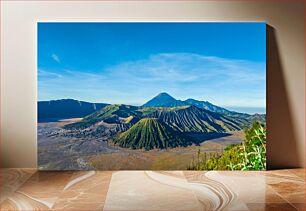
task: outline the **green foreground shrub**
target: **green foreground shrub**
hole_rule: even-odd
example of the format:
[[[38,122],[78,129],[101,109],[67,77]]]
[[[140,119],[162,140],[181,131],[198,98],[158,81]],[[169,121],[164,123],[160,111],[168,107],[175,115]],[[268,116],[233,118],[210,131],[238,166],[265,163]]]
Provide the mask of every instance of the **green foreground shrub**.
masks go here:
[[[215,153],[211,153],[209,154],[205,152],[204,153],[199,150],[197,156],[197,160],[192,162],[188,167],[189,170],[266,170],[266,128],[264,124],[258,122],[254,122],[251,127],[245,130],[245,139],[242,144],[232,144],[226,147],[222,155],[219,155]]]

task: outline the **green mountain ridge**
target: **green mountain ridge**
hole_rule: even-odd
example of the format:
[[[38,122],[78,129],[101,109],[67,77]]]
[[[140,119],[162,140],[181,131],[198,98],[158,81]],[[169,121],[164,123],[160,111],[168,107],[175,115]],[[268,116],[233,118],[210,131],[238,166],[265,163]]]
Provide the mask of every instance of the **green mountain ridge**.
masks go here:
[[[138,107],[134,106],[119,104],[115,104],[113,105],[108,105],[101,109],[83,118],[82,121],[75,123],[70,124],[65,126],[64,128],[67,129],[77,129],[86,128],[91,126],[102,121],[111,124],[124,124],[128,123],[133,124],[137,122],[141,118],[142,112],[138,111]]]
[[[140,119],[148,117],[151,118],[157,118],[169,126],[176,131],[183,132],[202,132],[206,133],[211,132],[217,132],[222,133],[231,131],[240,130],[246,127],[256,120],[258,121],[265,122],[265,116],[261,115],[254,115],[241,117],[237,116],[224,115],[216,112],[212,112],[208,110],[199,108],[193,105],[173,107],[141,107],[118,104],[113,105],[109,105],[83,118],[82,121],[64,126],[65,129],[83,129],[88,128],[100,122],[104,122],[109,124],[124,125],[120,128],[128,128],[139,121]]]
[[[178,109],[163,109],[155,111],[148,115],[149,117],[153,118],[157,118],[172,128],[177,131],[184,132],[206,132],[204,133],[213,132],[218,132],[222,133],[237,130],[242,130],[242,124],[234,119],[217,113],[211,112],[207,110],[198,108],[194,106],[185,106]]]
[[[84,117],[80,122],[65,125],[63,129],[74,130],[83,130],[90,131],[97,137],[109,130],[106,134],[110,134],[108,138],[118,145],[122,147],[134,149],[144,149],[149,150],[157,148],[162,149],[183,146],[187,146],[193,143],[193,134],[226,134],[235,131],[241,130],[249,126],[255,121],[265,122],[266,116],[261,114],[250,115],[238,113],[228,113],[226,109],[219,112],[222,107],[215,107],[210,103],[210,109],[200,108],[206,105],[202,105],[202,101],[192,101],[195,105],[179,103],[185,101],[177,101],[169,95],[165,93],[161,93],[157,98],[148,103],[156,106],[140,106],[142,107],[120,104],[108,105],[93,113]],[[174,104],[180,106],[162,106],[162,102],[168,102],[168,105],[172,105],[174,99]],[[218,111],[210,111],[216,109]]]
[[[125,148],[150,150],[155,148],[162,149],[171,148],[181,146],[187,146],[192,144],[191,138],[186,138],[181,134],[175,131],[164,123],[155,118],[143,118],[126,131],[118,135],[113,141],[120,146]]]

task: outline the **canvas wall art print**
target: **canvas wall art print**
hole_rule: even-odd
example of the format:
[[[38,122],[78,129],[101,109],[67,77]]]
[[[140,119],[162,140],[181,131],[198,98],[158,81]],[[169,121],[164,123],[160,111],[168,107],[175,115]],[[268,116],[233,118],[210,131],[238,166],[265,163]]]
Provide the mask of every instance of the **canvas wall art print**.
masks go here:
[[[224,23],[188,22],[97,22],[93,23],[79,22],[41,22],[37,24],[38,31],[38,165],[40,170],[266,170],[266,24],[261,22]]]

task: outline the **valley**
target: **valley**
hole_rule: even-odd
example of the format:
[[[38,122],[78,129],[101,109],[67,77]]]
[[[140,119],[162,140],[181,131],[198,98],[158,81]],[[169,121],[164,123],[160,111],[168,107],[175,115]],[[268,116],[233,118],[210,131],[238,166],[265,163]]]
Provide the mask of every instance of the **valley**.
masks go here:
[[[165,93],[161,93],[147,103],[142,106],[135,106],[120,104],[101,104],[101,108],[92,108],[93,104],[86,104],[86,111],[82,106],[76,107],[74,104],[75,112],[88,112],[88,106],[92,109],[90,114],[77,118],[59,118],[50,118],[38,123],[38,163],[41,170],[47,169],[58,170],[62,169],[73,170],[79,169],[116,170],[140,169],[169,170],[184,170],[196,159],[198,151],[207,153],[207,157],[221,155],[225,147],[231,144],[239,144],[245,139],[243,130],[255,121],[265,121],[265,115],[260,114],[252,115],[229,111],[205,101],[188,100],[184,101],[177,100]]]
[[[50,169],[59,170],[64,168],[70,170],[81,169],[112,170],[135,170],[139,169],[166,170],[176,170],[187,169],[187,167],[193,159],[197,159],[196,155],[199,149],[203,152],[221,154],[224,148],[230,144],[234,144],[241,143],[244,137],[243,131],[234,131],[232,134],[204,141],[199,145],[194,144],[186,147],[179,147],[160,150],[156,149],[147,151],[143,149],[134,150],[120,147],[108,142],[94,138],[86,137],[80,138],[62,137],[58,135],[51,137],[46,134],[58,134],[63,124],[69,124],[77,119],[68,120],[59,122],[39,123],[39,138],[38,157],[40,166],[40,170]]]

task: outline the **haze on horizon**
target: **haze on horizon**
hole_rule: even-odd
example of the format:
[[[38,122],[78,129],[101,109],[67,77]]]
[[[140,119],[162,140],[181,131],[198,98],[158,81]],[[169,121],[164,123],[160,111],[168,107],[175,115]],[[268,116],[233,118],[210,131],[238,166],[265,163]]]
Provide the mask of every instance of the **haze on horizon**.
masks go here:
[[[245,108],[254,111],[251,113],[264,113],[266,101],[266,58],[265,23],[38,23],[38,100],[73,99],[91,102],[98,102],[137,105],[143,104],[161,92],[167,92],[176,99],[183,100],[190,98],[206,101],[227,108],[234,108],[238,111],[244,112]]]

